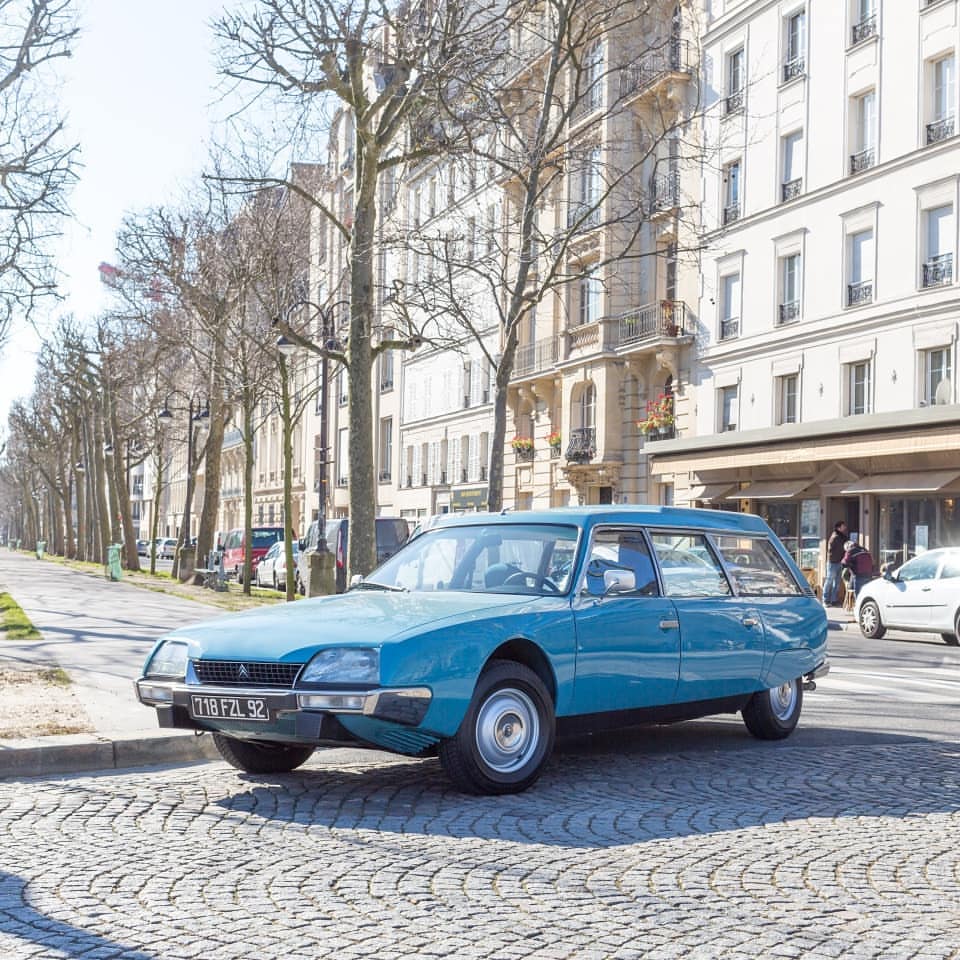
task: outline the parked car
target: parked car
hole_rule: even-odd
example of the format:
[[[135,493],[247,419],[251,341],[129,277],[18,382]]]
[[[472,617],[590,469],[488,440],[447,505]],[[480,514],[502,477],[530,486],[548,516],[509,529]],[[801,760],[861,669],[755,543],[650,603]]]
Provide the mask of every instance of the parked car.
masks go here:
[[[223,542],[223,567],[228,576],[233,576],[242,584],[245,552],[244,528],[236,528],[228,532]],[[279,526],[252,527],[251,568],[251,577],[255,576],[257,565],[273,544],[284,539],[284,528]]]
[[[270,548],[257,565],[255,576],[255,582],[258,586],[276,589],[285,590],[286,578],[286,554],[284,541],[277,541]],[[294,562],[295,566],[299,556],[299,549],[298,542],[292,544]]]
[[[897,569],[867,583],[860,591],[855,604],[855,615],[864,636],[868,638],[882,638],[888,629],[939,633],[946,643],[956,645],[960,636],[960,548],[953,547],[929,550],[909,560]]]
[[[150,552],[150,541],[145,539],[138,539],[136,542],[138,556],[149,556]]]
[[[437,754],[449,778],[463,791],[498,794],[521,791],[536,781],[552,751],[556,732],[588,731],[739,711],[751,735],[773,741],[790,735],[799,720],[804,691],[828,670],[826,613],[787,552],[760,518],[745,514],[664,507],[586,507],[504,514],[472,514],[423,532],[347,593],[179,628],[157,641],[136,684],[140,701],[156,709],[161,726],[212,732],[221,756],[240,770],[265,774],[292,770],[306,761],[317,747],[353,744],[415,756]],[[753,571],[765,573],[760,589],[737,577],[725,558],[733,544],[750,552]]]
[[[326,521],[326,545],[328,550],[335,555],[336,593],[344,593],[347,586],[347,558],[349,522],[346,518]],[[406,520],[400,518],[378,517],[375,521],[377,564],[381,564],[395,553],[409,539],[409,527]],[[308,529],[306,537],[301,541],[300,564],[309,563],[309,553],[318,550],[318,521],[313,521]],[[304,580],[298,567],[297,580],[302,587]]]
[[[160,538],[157,542],[157,558],[173,560],[175,556],[177,541],[175,538]]]

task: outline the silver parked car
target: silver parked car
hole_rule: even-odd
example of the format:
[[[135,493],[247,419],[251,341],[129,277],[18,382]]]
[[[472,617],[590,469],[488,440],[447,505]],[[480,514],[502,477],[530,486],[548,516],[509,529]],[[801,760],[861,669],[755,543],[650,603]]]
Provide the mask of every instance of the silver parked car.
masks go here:
[[[863,635],[868,638],[882,638],[887,629],[940,633],[945,642],[956,645],[960,636],[960,547],[932,549],[911,559],[896,570],[871,581],[861,589],[855,608],[855,614]]]

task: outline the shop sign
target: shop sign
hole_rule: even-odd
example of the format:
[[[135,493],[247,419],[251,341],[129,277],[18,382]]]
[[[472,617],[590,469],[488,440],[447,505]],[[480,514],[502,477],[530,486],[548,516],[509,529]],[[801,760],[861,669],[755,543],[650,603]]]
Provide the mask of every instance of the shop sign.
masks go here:
[[[487,509],[487,487],[478,487],[451,491],[450,500],[450,510],[476,510]]]

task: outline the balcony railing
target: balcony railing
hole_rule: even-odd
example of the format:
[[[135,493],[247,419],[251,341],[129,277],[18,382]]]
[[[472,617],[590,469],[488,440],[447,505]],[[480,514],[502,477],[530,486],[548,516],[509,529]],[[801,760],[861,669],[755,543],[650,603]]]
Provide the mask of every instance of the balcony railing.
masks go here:
[[[927,124],[926,129],[926,145],[932,145],[938,143],[950,138],[954,135],[954,116],[951,115]]]
[[[873,284],[872,280],[864,280],[848,284],[847,297],[847,306],[853,306],[871,302],[873,299]]]
[[[782,184],[782,201],[787,202],[801,195],[803,182],[801,177]]]
[[[683,336],[685,332],[686,318],[686,305],[684,301],[664,300],[657,303],[647,305],[617,317],[617,343],[622,346],[654,338]]]
[[[379,482],[384,483],[391,481],[391,470],[381,470],[378,475]]]
[[[676,438],[675,425],[669,425],[650,432],[645,435],[645,442],[647,443]]]
[[[567,217],[567,228],[583,231],[597,227],[600,222],[600,204],[599,200],[595,202],[583,201],[569,203]]]
[[[858,153],[851,156],[850,161],[850,170],[851,174],[856,174],[872,167],[875,165],[875,156],[874,149],[871,147],[863,150]]]
[[[675,209],[679,206],[680,194],[680,176],[678,171],[673,170],[653,176],[651,181],[650,194],[650,213]]]
[[[853,25],[851,32],[851,46],[855,45],[876,35],[877,29],[877,19],[876,14],[874,14]]]
[[[923,264],[923,288],[948,284],[952,282],[952,275],[953,253],[948,253],[933,257]]]
[[[723,212],[723,224],[728,225],[733,223],[740,219],[741,212],[739,203],[731,203],[724,207]]]
[[[559,337],[551,337],[539,340],[532,344],[524,345],[517,348],[512,375],[514,379],[525,377],[550,369],[555,365],[559,357]]]
[[[661,48],[648,50],[642,55],[637,63],[623,68],[620,72],[620,97],[627,97],[653,85],[661,78],[678,73],[687,74],[691,72],[688,41],[673,37],[667,45]]]
[[[588,463],[596,456],[596,429],[591,427],[572,429],[566,453],[567,462],[582,463]]]
[[[725,114],[730,115],[742,111],[744,107],[745,100],[744,89],[730,92],[725,99],[724,104]]]
[[[739,335],[739,317],[732,317],[721,320],[720,329],[720,339],[725,340],[736,339]]]
[[[778,321],[780,325],[788,324],[797,320],[800,315],[800,303],[799,299],[779,304],[778,317]]]
[[[797,56],[785,62],[783,68],[783,82],[785,83],[805,75],[805,59],[801,56]]]

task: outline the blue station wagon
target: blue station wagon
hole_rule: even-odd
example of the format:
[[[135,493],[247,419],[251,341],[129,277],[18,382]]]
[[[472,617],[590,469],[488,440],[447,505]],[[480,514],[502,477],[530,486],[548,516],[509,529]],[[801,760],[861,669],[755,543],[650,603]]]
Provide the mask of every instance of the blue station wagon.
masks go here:
[[[804,692],[827,671],[825,613],[789,554],[760,518],[746,514],[662,507],[586,507],[453,518],[421,534],[346,593],[226,617],[176,630],[157,642],[136,685],[140,702],[156,708],[161,726],[212,732],[221,755],[235,767],[251,773],[285,772],[303,764],[318,746],[364,745],[412,756],[438,755],[449,778],[463,791],[488,794],[515,793],[533,784],[550,756],[556,735],[740,712],[750,733],[761,739],[784,739],[798,723]]]

